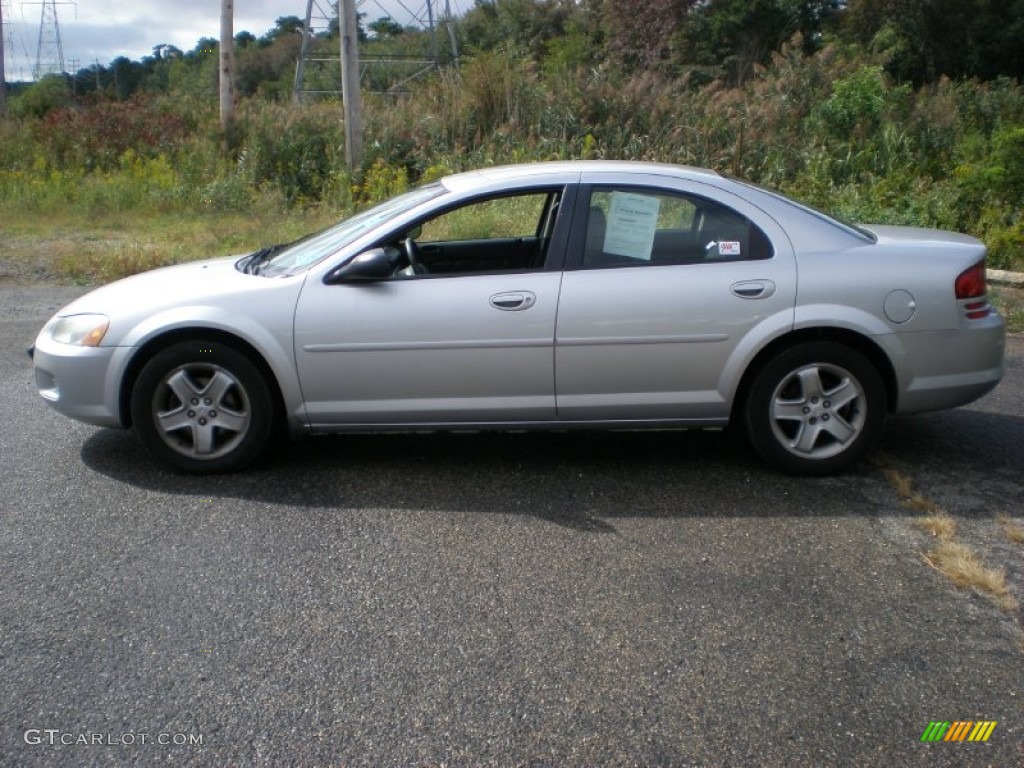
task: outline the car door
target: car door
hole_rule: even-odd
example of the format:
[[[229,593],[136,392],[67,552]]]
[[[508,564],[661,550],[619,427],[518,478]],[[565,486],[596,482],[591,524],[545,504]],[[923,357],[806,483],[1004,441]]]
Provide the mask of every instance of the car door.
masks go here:
[[[739,197],[701,183],[669,180],[664,177],[633,176],[606,185],[599,176],[585,174],[578,201],[571,259],[563,279],[556,332],[557,411],[561,421],[684,420],[714,424],[728,419],[730,398],[741,370],[735,364],[755,342],[792,325],[796,288],[796,267],[791,244],[775,221]]]
[[[555,419],[553,352],[554,329],[561,272],[547,264],[548,252],[564,253],[564,245],[551,244],[558,229],[560,190],[542,189],[472,201],[386,238],[379,245],[398,254],[415,252],[414,265],[405,260],[392,277],[377,282],[328,284],[310,280],[299,299],[295,319],[295,355],[308,417],[314,428],[343,428],[361,425],[430,425],[548,421]],[[524,241],[533,249],[523,255]],[[564,227],[559,242],[568,239]]]

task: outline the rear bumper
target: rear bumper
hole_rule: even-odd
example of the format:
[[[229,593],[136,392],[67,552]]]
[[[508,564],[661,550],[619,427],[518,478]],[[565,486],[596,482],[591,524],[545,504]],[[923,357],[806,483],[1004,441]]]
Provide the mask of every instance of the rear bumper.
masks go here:
[[[982,321],[973,321],[970,328],[961,328],[953,331],[899,334],[898,338],[903,364],[897,374],[900,380],[900,388],[895,413],[906,414],[957,407],[974,401],[991,391],[1000,381],[1004,373],[1005,327],[1001,317],[995,315]]]

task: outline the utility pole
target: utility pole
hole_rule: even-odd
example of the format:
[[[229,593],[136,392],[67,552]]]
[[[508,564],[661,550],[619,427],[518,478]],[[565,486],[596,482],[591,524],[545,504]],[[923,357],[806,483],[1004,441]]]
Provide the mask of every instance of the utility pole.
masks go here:
[[[233,41],[233,0],[221,0],[221,20],[219,54],[219,85],[220,107],[220,122],[224,146],[227,147],[229,130],[234,118],[235,91],[234,86],[235,71]]]
[[[342,80],[342,94],[344,115],[345,147],[346,163],[350,171],[358,167],[362,159],[363,131],[358,48],[358,22],[355,4],[355,0],[339,0],[339,21]]]
[[[68,69],[67,73],[70,77],[73,98],[77,98],[77,75],[79,68],[79,60],[76,58],[70,58],[68,61]]]

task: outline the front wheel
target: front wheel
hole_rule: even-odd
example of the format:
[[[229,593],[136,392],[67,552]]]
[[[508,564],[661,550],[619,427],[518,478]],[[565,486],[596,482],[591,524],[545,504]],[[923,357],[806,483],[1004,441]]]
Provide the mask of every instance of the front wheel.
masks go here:
[[[251,463],[265,447],[273,427],[273,400],[265,377],[247,356],[220,341],[198,340],[173,344],[150,359],[140,372],[131,395],[131,414],[136,431],[150,453],[181,471],[195,473],[235,471]]]
[[[885,386],[877,370],[865,356],[851,348],[833,342],[813,342],[799,345],[781,352],[760,369],[753,379],[745,405],[746,428],[752,445],[765,461],[782,471],[795,474],[822,475],[839,472],[860,459],[869,449],[881,432],[886,410]]]

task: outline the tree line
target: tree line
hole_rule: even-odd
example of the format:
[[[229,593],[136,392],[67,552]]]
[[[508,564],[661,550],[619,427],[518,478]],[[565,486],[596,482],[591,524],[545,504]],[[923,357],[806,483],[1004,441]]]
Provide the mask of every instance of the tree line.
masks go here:
[[[988,80],[1003,76],[1019,79],[1024,73],[1024,0],[683,0],[476,0],[475,6],[454,22],[458,49],[468,56],[505,47],[521,51],[539,66],[616,66],[626,73],[652,70],[700,86],[716,80],[741,84],[795,38],[806,55],[819,50],[831,40],[856,45],[886,56],[885,70],[897,81],[919,86],[943,78]],[[187,52],[167,43],[155,46],[151,54],[135,61],[124,56],[59,77],[65,88],[50,83],[19,107],[17,96],[36,84],[12,84],[14,114],[39,113],[55,102],[100,96],[124,101],[137,94],[177,92],[197,96],[216,88],[218,40],[204,36]],[[289,99],[303,23],[298,16],[285,16],[259,38],[247,30],[236,34],[236,90],[240,98]],[[369,21],[360,13],[360,40],[367,56],[438,56],[443,63],[454,55],[446,37],[440,42],[422,29],[404,27],[388,16]],[[310,90],[337,90],[337,67],[320,63],[309,72]],[[337,19],[313,38],[317,58],[337,53]],[[389,80],[401,80],[402,71],[393,66],[390,73],[369,72],[374,88],[387,89]]]

